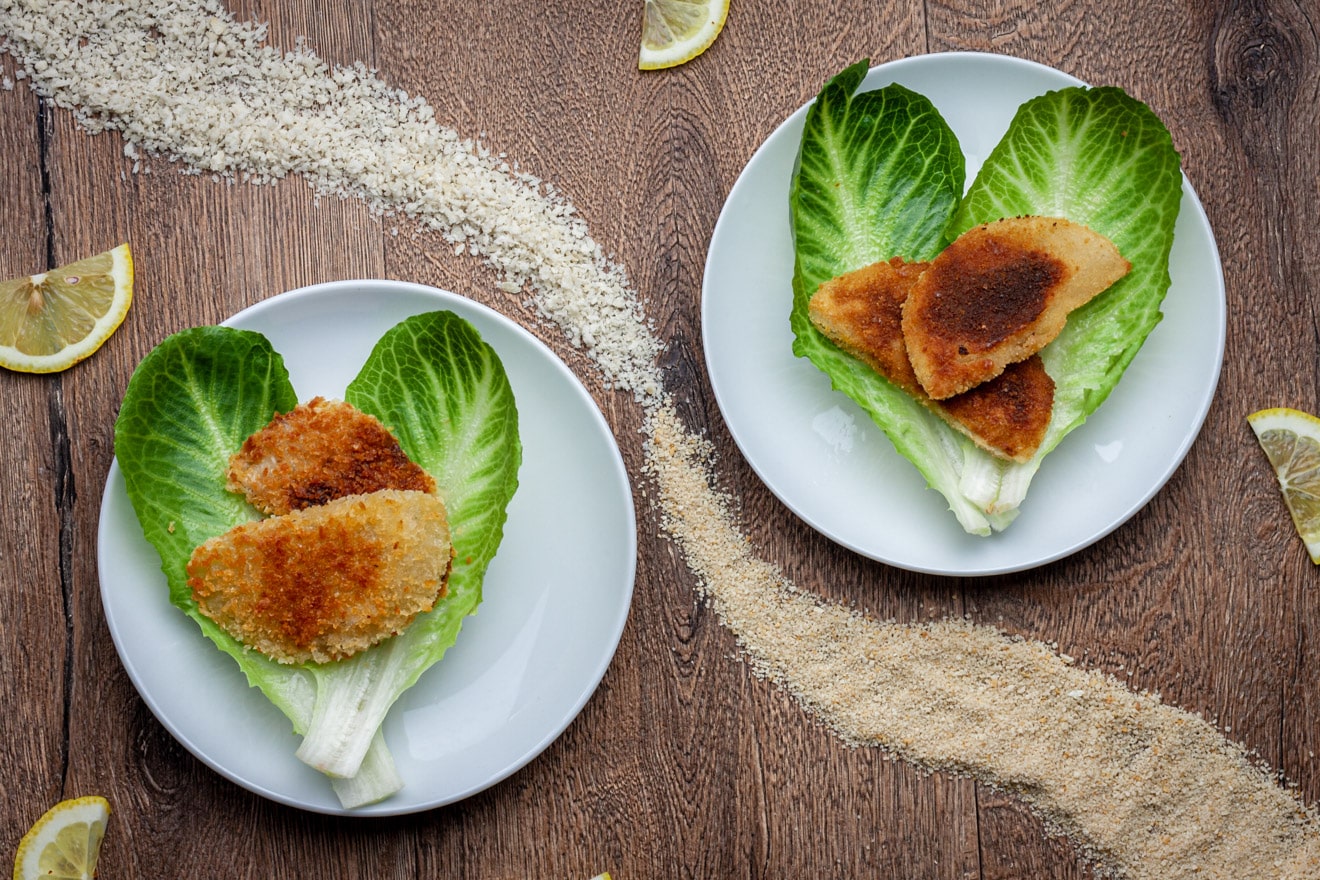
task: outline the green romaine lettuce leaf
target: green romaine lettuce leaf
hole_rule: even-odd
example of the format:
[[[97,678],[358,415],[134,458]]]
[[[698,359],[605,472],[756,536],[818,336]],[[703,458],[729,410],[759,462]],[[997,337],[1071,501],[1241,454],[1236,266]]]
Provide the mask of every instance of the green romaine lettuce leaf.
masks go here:
[[[298,403],[280,356],[261,334],[221,327],[194,328],[167,338],[143,360],[130,380],[115,428],[115,449],[129,497],[147,538],[160,555],[172,602],[196,622],[208,638],[237,662],[245,677],[290,718],[318,767],[332,775],[341,802],[350,807],[382,799],[401,785],[378,727],[391,703],[453,644],[462,621],[480,602],[482,577],[500,542],[507,505],[516,488],[521,452],[513,394],[498,358],[467,322],[449,312],[433,312],[407,319],[383,337],[345,397],[395,430],[405,451],[434,476],[447,505],[456,557],[449,595],[400,635],[348,660],[328,664],[284,665],[246,648],[198,612],[186,582],[186,566],[196,545],[258,515],[242,497],[224,490],[228,460],[247,436]]]
[[[912,106],[873,96],[912,94],[897,86],[854,95],[866,71],[862,61],[829,82],[809,111],[789,197],[796,251],[793,317],[794,349],[829,374],[834,386],[856,400],[949,504],[965,531],[983,535],[1011,523],[1044,456],[1104,401],[1160,316],[1159,307],[1169,284],[1168,259],[1181,197],[1180,161],[1165,127],[1150,109],[1116,88],[1071,88],[1045,94],[1023,105],[963,198],[949,194],[949,181],[962,182],[962,158],[953,135],[931,107],[930,116],[915,113]],[[1028,214],[1065,217],[1107,235],[1134,267],[1126,277],[1070,317],[1064,333],[1041,352],[1046,368],[1057,384],[1050,430],[1035,457],[1025,464],[1009,464],[981,450],[864,365],[834,347],[810,326],[805,304],[820,282],[873,261],[898,255],[911,260],[929,259],[957,235],[985,221]],[[920,138],[916,119],[933,131]],[[940,223],[946,227],[932,236],[929,226]],[[887,196],[871,192],[876,186],[888,189]]]
[[[795,251],[791,324],[795,337],[793,353],[807,358],[830,377],[833,386],[857,402],[935,489],[945,496],[962,526],[969,532],[987,534],[998,521],[964,498],[959,489],[965,457],[978,452],[973,443],[873,369],[839,349],[809,322],[807,303],[819,285],[833,277],[897,255],[912,260],[932,259],[945,245],[944,231],[963,194],[966,164],[955,135],[928,99],[896,84],[872,92],[855,93],[867,73],[867,61],[861,61],[831,79],[808,110],[790,187],[790,209]]]
[[[1132,265],[1130,273],[1070,316],[1064,330],[1040,355],[1056,384],[1055,403],[1050,429],[1034,461],[1019,467],[1033,472],[1040,459],[1102,404],[1161,317],[1160,306],[1170,283],[1168,264],[1181,198],[1180,158],[1163,123],[1147,106],[1114,87],[1075,87],[1048,93],[1024,104],[981,169],[949,225],[949,240],[981,223],[1007,216],[1036,215],[1064,217],[1108,237]]]
[[[454,643],[463,619],[475,610],[481,599],[482,578],[501,541],[508,503],[516,489],[521,450],[515,401],[499,358],[467,322],[449,312],[433,312],[405,320],[384,335],[344,395],[347,401],[391,426],[407,455],[433,475],[448,511],[455,554],[446,597],[431,612],[419,616],[401,635],[339,663],[309,666],[320,696],[312,722],[297,756],[330,775],[351,776],[369,746],[369,733],[382,722],[390,704]],[[351,676],[352,687],[342,685]]]
[[[233,657],[252,684],[258,684],[271,700],[292,719],[312,696],[312,683],[299,668],[276,664],[240,644],[198,611],[187,583],[186,567],[195,546],[259,515],[242,496],[225,491],[228,458],[250,434],[267,423],[274,414],[296,407],[297,399],[281,357],[260,334],[220,327],[197,327],[170,336],[147,355],[132,375],[115,426],[115,451],[130,500],[147,539],[159,553],[169,589],[169,600],[196,621],[208,638]]]

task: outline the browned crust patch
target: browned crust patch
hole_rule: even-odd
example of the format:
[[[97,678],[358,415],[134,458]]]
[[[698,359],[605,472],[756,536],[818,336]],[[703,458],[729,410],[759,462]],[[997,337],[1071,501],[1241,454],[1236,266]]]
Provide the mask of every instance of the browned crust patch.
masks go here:
[[[1109,239],[1064,218],[1034,217],[1005,218],[970,230],[950,244],[931,263],[912,288],[903,308],[902,334],[913,370],[924,391],[935,400],[946,399],[995,378],[1010,364],[1027,359],[1059,335],[1069,313],[1112,285],[1131,268]]]
[[[929,264],[894,258],[866,266],[823,283],[808,302],[809,319],[820,331],[843,349],[866,363],[890,381],[914,396],[926,397],[910,364],[901,330],[903,304],[912,286]]]
[[[983,449],[1019,463],[1030,461],[1043,441],[1049,425],[1053,409],[1055,383],[1046,371],[1039,355],[1033,355],[1026,360],[1009,365],[999,376],[972,389],[941,401],[929,400],[928,404]]]
[[[445,507],[437,496],[415,491],[389,490],[340,498],[326,504],[243,524],[198,546],[187,567],[188,582],[200,611],[233,637],[281,663],[324,662],[345,658],[402,631],[417,614],[431,609],[445,591],[453,554]]]
[[[866,266],[823,283],[809,302],[808,313],[814,325],[844,351],[858,358],[942,417],[947,422],[994,456],[1021,462],[1029,460],[1043,440],[1053,408],[1054,384],[1037,356],[1011,366],[995,379],[943,401],[933,401],[920,385],[910,363],[902,334],[903,304],[928,265],[895,258]]]
[[[251,435],[230,459],[227,489],[244,494],[251,503],[265,514],[276,515],[324,504],[337,498],[389,489],[408,490],[433,493],[437,487],[428,473],[409,459],[392,433],[380,421],[345,402],[316,397],[284,414],[277,414],[268,425]]]

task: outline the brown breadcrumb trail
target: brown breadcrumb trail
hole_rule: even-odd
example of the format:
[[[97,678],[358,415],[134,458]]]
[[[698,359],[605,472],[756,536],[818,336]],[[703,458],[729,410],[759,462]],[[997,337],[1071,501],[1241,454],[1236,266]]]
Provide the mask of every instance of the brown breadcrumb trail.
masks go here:
[[[346,658],[404,630],[417,614],[430,610],[444,593],[453,555],[445,506],[436,496],[414,491],[387,490],[341,498],[319,506],[243,524],[198,546],[187,567],[188,581],[200,611],[239,641],[282,663],[326,662]]]
[[[432,106],[387,85],[362,66],[331,67],[301,44],[287,54],[265,45],[265,26],[239,23],[217,0],[180,0],[167,4],[40,4],[0,0],[1,48],[17,59],[18,77],[59,107],[70,109],[87,131],[119,130],[133,171],[150,172],[144,151],[221,179],[263,182],[302,173],[318,194],[360,198],[382,213],[399,213],[440,234],[456,251],[485,259],[504,276],[503,291],[530,291],[538,308],[588,352],[608,384],[635,392],[647,414],[647,468],[659,489],[663,521],[698,579],[701,592],[740,641],[754,670],[782,686],[847,742],[878,746],[924,767],[948,769],[1015,792],[1113,872],[1138,880],[1319,877],[1317,820],[1243,753],[1204,722],[1101,675],[1078,670],[1046,646],[957,620],[910,626],[874,621],[799,590],[754,552],[713,485],[704,442],[683,428],[666,399],[656,359],[661,347],[622,268],[605,257],[571,204],[546,185],[436,122]]]
[[[1097,672],[1080,669],[1042,643],[1007,636],[995,629],[958,620],[916,624],[883,623],[795,588],[776,567],[759,558],[734,525],[725,499],[711,488],[707,445],[685,430],[671,406],[659,406],[650,413],[648,463],[659,490],[666,528],[679,544],[715,611],[736,635],[755,672],[779,684],[848,743],[880,747],[921,767],[958,773],[1022,796],[1054,829],[1072,837],[1084,855],[1112,874],[1135,878],[1315,878],[1320,875],[1320,830],[1316,816],[1207,722]]]
[[[435,480],[408,457],[393,434],[379,420],[347,403],[317,397],[283,414],[276,414],[269,424],[247,438],[239,451],[230,458],[227,489],[244,494],[249,502],[265,514],[278,515],[329,502],[338,498],[390,489],[435,493]]]

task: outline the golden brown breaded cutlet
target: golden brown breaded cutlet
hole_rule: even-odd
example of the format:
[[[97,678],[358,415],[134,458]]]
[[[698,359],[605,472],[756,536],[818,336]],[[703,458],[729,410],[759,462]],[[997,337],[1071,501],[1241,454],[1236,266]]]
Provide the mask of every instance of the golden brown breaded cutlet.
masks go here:
[[[997,456],[1017,461],[1029,461],[1043,439],[1052,413],[1054,384],[1037,356],[1009,367],[996,379],[944,401],[934,401],[925,393],[911,368],[901,332],[902,307],[910,289],[929,265],[896,259],[876,263],[824,282],[810,300],[808,310],[813,324],[839,347],[865,363],[932,410],[982,448]]]
[[[927,400],[929,406],[983,449],[1000,457],[1021,463],[1029,461],[1043,442],[1053,411],[1055,385],[1038,354],[1010,365],[996,378],[942,401]]]
[[[276,515],[325,503],[336,498],[388,489],[402,489],[433,493],[436,487],[433,479],[407,456],[392,433],[377,419],[346,403],[317,397],[285,414],[277,414],[268,425],[247,438],[240,450],[230,458],[227,489],[245,494],[249,502],[266,514]]]
[[[445,592],[453,555],[445,506],[436,496],[416,491],[386,490],[364,495],[347,496],[316,507],[242,524],[198,546],[187,567],[188,582],[201,612],[242,643],[282,663],[326,662],[350,656],[402,631],[418,613],[428,611]]]
[[[1081,225],[1059,218],[1029,216],[1003,219],[971,229],[949,244],[931,263],[913,287],[903,308],[902,333],[914,373],[928,395],[937,400],[950,397],[998,376],[1008,364],[1027,359],[1053,340],[1064,327],[1068,313],[1092,299],[1126,274],[1132,267],[1107,238]]]
[[[808,314],[813,325],[838,346],[868,364],[887,379],[914,396],[926,397],[912,369],[901,332],[902,308],[910,290],[927,266],[925,262],[910,262],[897,258],[875,263],[836,277],[822,284],[808,302]]]

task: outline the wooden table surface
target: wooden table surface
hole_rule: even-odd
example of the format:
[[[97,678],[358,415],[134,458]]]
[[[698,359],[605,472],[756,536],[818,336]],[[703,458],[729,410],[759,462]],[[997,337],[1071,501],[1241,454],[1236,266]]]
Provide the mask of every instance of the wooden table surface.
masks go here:
[[[1090,877],[1069,840],[1053,837],[1016,800],[966,779],[920,772],[873,749],[850,748],[744,663],[663,530],[642,470],[641,410],[629,395],[606,389],[598,371],[552,326],[512,309],[488,267],[429,236],[397,235],[356,200],[319,199],[296,178],[268,186],[217,183],[155,157],[150,174],[134,174],[118,132],[88,136],[70,111],[38,99],[21,81],[0,93],[0,203],[5,210],[0,276],[29,274],[129,241],[137,258],[136,302],[120,331],[92,359],[51,377],[0,372],[6,424],[0,482],[0,834],[10,847],[43,810],[62,797],[103,793],[115,810],[101,862],[104,877],[583,877],[608,869],[617,878],[846,876],[921,878]],[[1019,3],[1001,0],[733,2],[726,30],[706,54],[681,68],[646,74],[635,69],[643,3],[545,4],[496,0],[476,5],[387,0],[337,4],[290,0],[229,5],[238,17],[268,21],[270,44],[290,48],[301,35],[324,60],[373,66],[387,82],[427,98],[441,123],[479,140],[560,189],[629,274],[667,348],[661,364],[684,418],[713,441],[721,484],[742,500],[744,527],[763,556],[821,595],[904,621],[962,615],[1040,640],[1219,723],[1313,802],[1320,798],[1320,587],[1244,417],[1264,405],[1317,409],[1320,284],[1320,17],[1314,7],[1285,0]],[[460,292],[525,322],[575,369],[612,425],[635,487],[640,557],[631,614],[609,672],[583,711],[544,753],[507,780],[451,806],[403,817],[367,820],[317,815],[276,804],[229,782],[179,745],[153,716],[121,667],[102,610],[96,559],[97,521],[119,403],[134,365],[169,332],[213,322],[286,289],[350,276],[408,279]],[[703,266],[714,222],[737,176],[762,139],[845,65],[954,50],[991,51],[1046,63],[1095,84],[1119,84],[1165,120],[1218,238],[1227,286],[1227,350],[1215,403],[1185,463],[1145,508],[1106,538],[1066,559],[1020,575],[960,580],[907,573],[851,554],[804,526],[757,480],[728,435],[705,372],[699,315]],[[0,77],[15,79],[14,58],[3,57]]]

